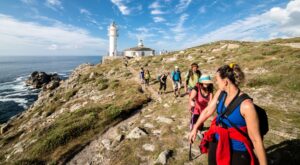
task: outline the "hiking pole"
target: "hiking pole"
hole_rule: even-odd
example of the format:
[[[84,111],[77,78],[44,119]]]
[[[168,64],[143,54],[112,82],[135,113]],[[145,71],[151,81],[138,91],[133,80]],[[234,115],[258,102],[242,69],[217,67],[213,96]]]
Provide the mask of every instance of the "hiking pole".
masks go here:
[[[190,141],[189,154],[189,161],[190,161],[194,160],[192,158],[192,144]],[[190,132],[193,128],[193,114],[191,114],[190,128]]]
[[[189,161],[192,161],[192,152],[191,147],[192,149],[192,143],[190,143],[189,152]]]

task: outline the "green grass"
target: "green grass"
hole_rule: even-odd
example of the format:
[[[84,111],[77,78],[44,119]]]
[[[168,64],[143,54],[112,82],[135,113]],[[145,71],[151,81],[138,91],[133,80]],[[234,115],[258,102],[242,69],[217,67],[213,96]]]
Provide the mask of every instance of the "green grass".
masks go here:
[[[125,83],[121,83],[116,80],[112,81],[119,84],[115,87],[116,96],[115,100],[111,100],[113,103],[99,104],[95,103],[86,105],[86,106],[72,113],[65,113],[55,120],[53,124],[46,128],[41,130],[37,133],[33,134],[33,138],[38,140],[29,147],[29,149],[16,161],[23,162],[28,162],[36,160],[44,161],[48,163],[51,161],[57,161],[72,153],[73,150],[91,140],[98,134],[104,131],[108,127],[116,122],[120,121],[127,117],[131,113],[149,101],[146,95],[137,90],[139,85],[133,83],[129,81]],[[124,86],[130,91],[131,95],[127,95],[126,91],[124,91]],[[101,82],[107,82],[106,80]]]
[[[71,97],[75,96],[78,91],[79,90],[75,88],[73,89],[72,89],[66,92],[63,97],[64,97],[64,99],[68,101],[68,99],[69,101]]]
[[[275,85],[281,82],[283,77],[284,76],[276,75],[264,75],[266,76],[261,75],[260,77],[257,77],[249,80],[248,85],[248,86],[253,87],[258,87],[266,85]]]
[[[76,114],[77,115],[70,115],[68,119],[61,119],[54,124],[54,125],[45,136],[40,137],[41,140],[34,146],[32,150],[33,150],[32,155],[37,156],[45,154],[50,152],[57,148],[59,146],[67,144],[69,141],[79,136],[85,132],[86,131],[92,128],[95,123],[97,119],[97,118],[96,114],[92,113],[88,113],[90,114],[86,114],[82,117],[80,117]]]

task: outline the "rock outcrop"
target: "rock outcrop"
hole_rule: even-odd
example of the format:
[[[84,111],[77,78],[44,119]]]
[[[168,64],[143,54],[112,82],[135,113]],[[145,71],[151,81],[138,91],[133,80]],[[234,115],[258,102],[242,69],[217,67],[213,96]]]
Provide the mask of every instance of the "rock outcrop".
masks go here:
[[[42,88],[48,90],[52,90],[58,87],[60,84],[61,79],[58,74],[48,74],[44,72],[42,72],[34,71],[25,83],[26,83],[27,86],[32,86],[32,87],[37,89]]]

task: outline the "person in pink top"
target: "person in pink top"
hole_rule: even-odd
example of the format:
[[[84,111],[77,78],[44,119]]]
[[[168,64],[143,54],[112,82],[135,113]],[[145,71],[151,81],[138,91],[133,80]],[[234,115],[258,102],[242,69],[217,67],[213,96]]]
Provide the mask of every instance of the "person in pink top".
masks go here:
[[[202,75],[199,79],[197,84],[195,86],[191,92],[189,101],[191,105],[191,116],[192,114],[191,121],[191,128],[192,130],[193,126],[197,121],[202,111],[206,108],[210,101],[213,97],[213,83],[209,75]],[[203,128],[203,123],[199,128],[200,132]]]

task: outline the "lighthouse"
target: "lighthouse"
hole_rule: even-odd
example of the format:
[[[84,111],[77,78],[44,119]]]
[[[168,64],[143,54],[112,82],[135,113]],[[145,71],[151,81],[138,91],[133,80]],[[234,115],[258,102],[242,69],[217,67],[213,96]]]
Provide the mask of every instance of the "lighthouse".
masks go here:
[[[108,30],[109,42],[109,55],[110,57],[117,56],[117,44],[118,30],[116,25],[115,22],[112,22],[112,23],[109,28]]]

